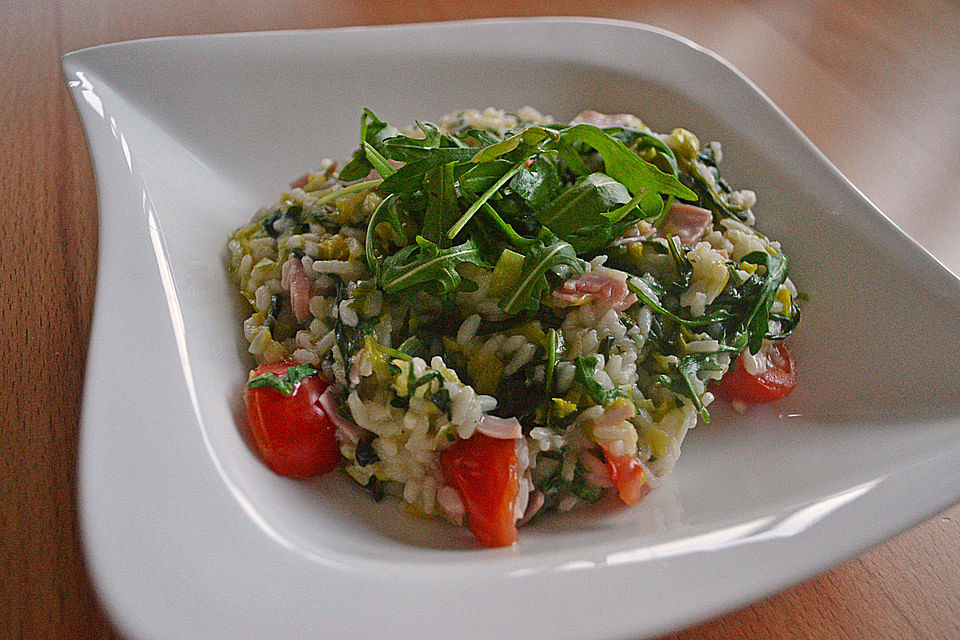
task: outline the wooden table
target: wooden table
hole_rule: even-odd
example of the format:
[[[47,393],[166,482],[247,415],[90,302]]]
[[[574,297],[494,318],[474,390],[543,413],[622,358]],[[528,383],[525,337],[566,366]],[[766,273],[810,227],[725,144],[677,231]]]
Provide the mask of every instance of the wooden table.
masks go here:
[[[780,2],[582,2],[545,0],[535,3],[501,0],[496,9],[436,0],[414,7],[403,0],[269,3],[249,0],[191,3],[158,0],[3,1],[0,85],[0,237],[7,250],[0,259],[0,361],[7,373],[0,438],[0,638],[116,638],[88,585],[77,543],[75,489],[79,405],[94,293],[97,242],[95,186],[79,123],[60,76],[59,57],[68,51],[96,44],[158,35],[336,26],[535,14],[590,14],[646,22],[672,30],[720,53],[755,81],[842,171],[893,219],[956,273],[960,266],[960,4],[920,0],[878,6],[864,1]],[[960,506],[955,506],[904,534],[792,589],[681,633],[674,638],[960,638]]]

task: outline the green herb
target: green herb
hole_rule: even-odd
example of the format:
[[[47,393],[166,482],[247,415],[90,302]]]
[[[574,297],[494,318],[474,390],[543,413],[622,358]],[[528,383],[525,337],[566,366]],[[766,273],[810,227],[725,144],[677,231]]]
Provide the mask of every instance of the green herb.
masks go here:
[[[280,376],[271,372],[266,372],[258,375],[250,379],[247,383],[247,388],[259,388],[272,387],[284,395],[291,395],[302,380],[318,373],[317,369],[310,365],[296,365],[289,367],[284,375]]]
[[[423,342],[416,336],[411,336],[405,340],[398,348],[401,353],[406,354],[410,357],[418,356],[421,357],[425,356],[427,352]]]
[[[281,217],[282,213],[279,208],[261,220],[261,226],[270,238],[277,238],[280,234],[276,229],[274,225]]]
[[[427,206],[423,220],[423,227],[421,232],[424,238],[442,247],[447,247],[457,233],[446,234],[447,229],[454,223],[459,213],[459,207],[454,176],[454,163],[447,163],[430,169],[425,175],[423,185],[427,198]]]
[[[366,156],[368,160],[375,170],[384,178],[388,177],[396,171],[382,155],[368,142],[364,141],[363,146]]]
[[[597,356],[580,356],[575,361],[575,381],[579,383],[587,394],[595,404],[606,406],[610,404],[616,399],[623,395],[618,389],[605,389],[595,378],[595,374],[598,361]]]
[[[580,178],[538,213],[537,219],[559,237],[565,239],[585,226],[609,225],[613,220],[608,217],[611,213],[631,201],[631,195],[625,186],[604,173],[598,172]]]
[[[340,189],[334,190],[318,198],[314,201],[314,205],[319,206],[352,193],[374,189],[382,183],[382,180],[379,179],[375,180],[370,180],[355,184],[343,187]]]
[[[569,490],[583,500],[590,502],[598,502],[602,497],[603,493],[603,489],[592,484],[586,479],[583,467],[578,466],[575,470],[574,478],[568,485]]]
[[[547,361],[544,372],[544,388],[547,395],[551,393],[556,363],[561,354],[561,340],[556,329],[551,328],[547,333]]]
[[[386,293],[391,294],[416,287],[423,287],[436,295],[447,294],[457,289],[461,282],[461,277],[457,271],[457,266],[464,263],[483,264],[474,240],[468,240],[461,245],[441,250],[436,244],[421,236],[417,236],[414,244],[399,251],[395,254],[384,259],[379,275],[380,285]]]
[[[613,131],[645,153],[652,154],[673,173],[663,171],[612,135],[591,125],[557,126],[521,125],[503,138],[474,128],[455,135],[442,134],[433,124],[418,122],[422,137],[404,136],[366,109],[361,117],[360,146],[340,176],[342,180],[356,180],[376,169],[384,179],[355,184],[323,196],[329,200],[375,186],[386,198],[369,221],[365,257],[380,286],[389,296],[420,291],[452,302],[451,294],[469,289],[456,267],[465,262],[486,266],[495,262],[506,247],[524,256],[518,287],[500,299],[500,309],[511,315],[537,312],[543,293],[556,281],[582,273],[585,263],[578,256],[601,249],[639,220],[656,218],[664,208],[664,199],[697,197],[675,177],[675,160],[668,147],[649,134]],[[598,157],[603,170],[587,171],[587,161],[596,166]],[[392,242],[382,230],[386,221],[392,231]],[[396,171],[389,161],[407,163]]]
[[[524,310],[536,311],[539,306],[541,295],[550,288],[546,276],[549,271],[555,271],[559,268],[564,267],[579,275],[584,271],[584,262],[578,258],[572,246],[565,242],[558,240],[548,245],[541,242],[528,248],[521,269],[521,276],[513,292],[501,299],[500,308],[508,314],[516,314]]]
[[[412,360],[412,356],[401,349],[395,349],[386,345],[378,344],[378,348],[383,352],[392,358],[408,361]]]
[[[379,151],[388,139],[400,135],[399,131],[380,120],[368,109],[364,109],[361,119],[360,132],[360,147],[354,152],[352,160],[340,171],[339,177],[341,181],[348,182],[366,177],[375,168],[370,160],[372,154],[379,162],[387,163]],[[384,177],[388,174],[381,173]]]
[[[535,212],[539,212],[560,195],[563,184],[559,168],[555,160],[549,155],[539,155],[527,167],[525,162],[509,182],[509,187],[525,201]]]
[[[578,124],[562,131],[560,137],[565,140],[586,143],[598,151],[603,158],[606,174],[619,181],[634,195],[642,192],[653,191],[666,195],[670,195],[689,200],[696,199],[696,194],[680,182],[675,176],[665,173],[652,164],[643,160],[621,142],[595,126],[584,124]]]
[[[405,239],[404,226],[401,220],[402,210],[398,205],[398,199],[396,195],[388,195],[377,207],[368,222],[365,241],[365,253],[368,265],[372,272],[378,276],[380,275],[383,257],[388,254],[388,248],[378,241],[378,226],[382,223],[388,224],[395,240],[399,238],[398,245],[406,244]]]
[[[748,254],[742,258],[742,262],[752,263],[765,268],[766,273],[761,287],[756,297],[755,306],[746,319],[746,329],[748,333],[748,346],[752,354],[758,352],[768,331],[770,310],[772,306],[776,292],[786,279],[788,274],[788,262],[785,255],[778,253],[770,253],[763,251],[756,251]]]
[[[668,310],[661,304],[656,285],[638,277],[630,277],[626,282],[628,289],[637,296],[639,300],[653,311],[658,314],[680,324],[692,327],[702,327],[730,317],[730,312],[719,308],[708,314],[691,318],[684,318]]]
[[[515,164],[506,159],[496,159],[488,162],[477,164],[467,163],[460,166],[464,169],[457,179],[457,183],[461,193],[477,195],[489,189],[500,180]]]
[[[509,180],[515,175],[523,165],[525,161],[520,161],[507,170],[501,177],[488,188],[480,198],[471,205],[463,215],[450,229],[447,234],[448,238],[452,239],[458,234],[477,211]]]

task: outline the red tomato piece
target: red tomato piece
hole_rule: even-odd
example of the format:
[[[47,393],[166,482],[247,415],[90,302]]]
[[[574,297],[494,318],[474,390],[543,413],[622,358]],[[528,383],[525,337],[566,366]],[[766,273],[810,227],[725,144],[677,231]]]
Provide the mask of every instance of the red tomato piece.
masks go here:
[[[625,454],[617,457],[604,452],[605,463],[611,481],[616,488],[622,501],[628,505],[636,504],[649,490],[645,471],[642,465],[633,455]]]
[[[328,472],[336,466],[340,456],[335,437],[336,427],[317,400],[330,383],[319,374],[302,379],[289,396],[271,387],[245,388],[244,394],[254,441],[259,454],[268,467],[281,476],[300,478],[315,477]],[[260,366],[252,372],[254,376],[269,372],[282,376],[293,363],[282,362]]]
[[[514,514],[515,503],[519,487],[515,440],[494,438],[481,433],[475,433],[470,439],[458,441],[440,453],[440,461],[446,483],[455,489],[463,502],[468,519],[468,527],[480,544],[489,547],[505,547],[517,542],[518,536]]]
[[[769,365],[767,371],[758,375],[749,374],[743,364],[743,353],[738,357],[734,364],[718,383],[712,383],[711,388],[718,397],[728,400],[739,400],[745,403],[752,404],[771,402],[788,396],[796,385],[795,361],[790,351],[782,341],[766,345],[761,351],[767,358]]]

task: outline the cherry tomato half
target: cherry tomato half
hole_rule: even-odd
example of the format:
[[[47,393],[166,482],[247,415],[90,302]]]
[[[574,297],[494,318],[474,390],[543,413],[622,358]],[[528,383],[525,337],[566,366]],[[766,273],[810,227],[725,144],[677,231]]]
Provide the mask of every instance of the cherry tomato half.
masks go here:
[[[268,467],[281,476],[300,478],[314,477],[329,472],[337,465],[340,455],[335,439],[336,427],[319,403],[319,398],[330,383],[319,374],[302,379],[289,396],[272,387],[245,388],[244,394],[254,441],[261,457]],[[268,372],[282,376],[293,363],[282,362],[260,366],[253,371],[253,376]]]
[[[446,483],[455,489],[463,502],[468,519],[468,527],[480,544],[490,547],[502,547],[512,545],[518,538],[514,515],[514,507],[519,487],[515,440],[494,438],[481,433],[475,433],[470,439],[458,441],[440,453],[440,461]]]
[[[628,505],[636,504],[649,490],[645,471],[642,465],[634,456],[627,454],[616,456],[604,453],[605,462],[611,481],[617,489],[621,500]]]
[[[755,375],[748,373],[743,364],[743,353],[738,357],[734,364],[718,383],[712,383],[711,388],[718,397],[728,400],[738,400],[750,404],[771,402],[788,396],[792,391],[796,383],[795,361],[791,353],[783,342],[775,342],[764,346],[760,353],[765,356],[769,364],[768,369],[763,373]]]

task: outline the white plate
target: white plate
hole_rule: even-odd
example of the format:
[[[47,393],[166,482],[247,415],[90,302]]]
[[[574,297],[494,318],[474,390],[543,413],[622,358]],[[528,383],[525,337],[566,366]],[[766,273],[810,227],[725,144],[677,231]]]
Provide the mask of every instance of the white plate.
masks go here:
[[[83,410],[79,471],[82,538],[90,572],[110,614],[124,632],[135,638],[484,638],[623,638],[664,632],[724,611],[810,576],[960,499],[959,282],[874,208],[750,82],[711,53],[663,31],[626,23],[577,19],[542,19],[162,39],[97,47],[66,56],[64,70],[83,119],[96,169],[101,214],[99,279]],[[790,399],[739,418],[717,409],[710,424],[691,432],[675,473],[634,509],[599,506],[527,527],[514,550],[477,551],[460,529],[406,517],[393,501],[375,505],[341,476],[306,484],[274,477],[252,454],[238,428],[239,390],[250,361],[241,345],[238,308],[222,262],[227,234],[323,156],[349,157],[364,105],[392,122],[405,123],[469,106],[528,104],[564,119],[583,108],[639,113],[658,131],[682,125],[725,146],[725,173],[734,184],[758,190],[760,228],[781,241],[793,261],[793,278],[810,297],[795,345],[800,383]]]

